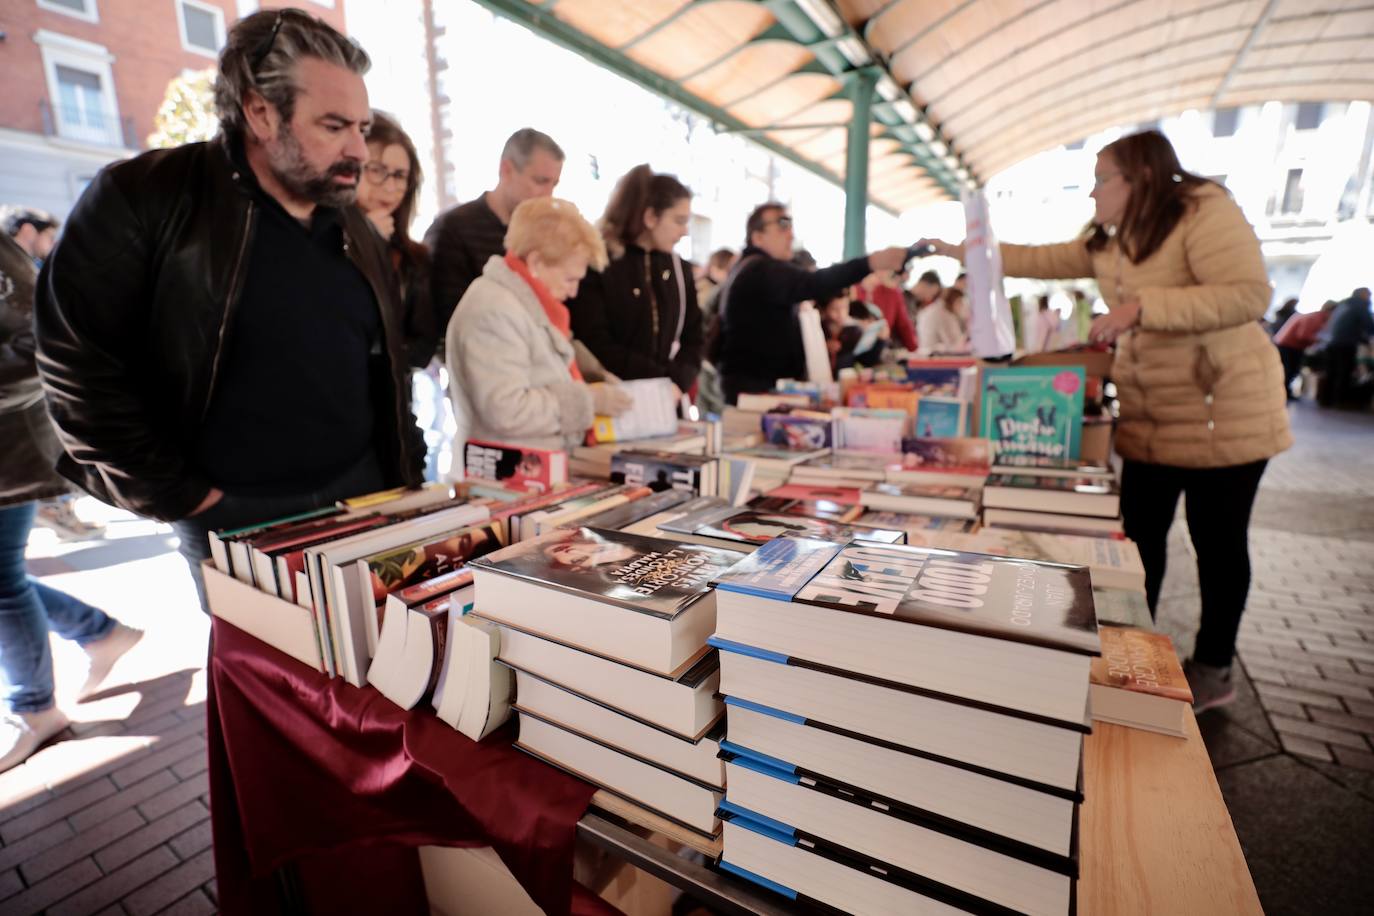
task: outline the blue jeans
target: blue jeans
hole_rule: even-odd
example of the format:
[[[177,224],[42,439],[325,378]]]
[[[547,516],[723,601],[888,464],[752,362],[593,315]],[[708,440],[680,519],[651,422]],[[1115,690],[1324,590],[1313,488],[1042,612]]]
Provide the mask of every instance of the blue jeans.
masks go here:
[[[36,506],[32,502],[0,507],[0,676],[3,680],[3,699],[13,713],[30,713],[45,710],[53,705],[54,695],[52,660],[48,635],[49,628],[62,637],[84,646],[109,634],[116,622],[99,610],[73,597],[39,582],[28,575],[25,566],[25,552]]]

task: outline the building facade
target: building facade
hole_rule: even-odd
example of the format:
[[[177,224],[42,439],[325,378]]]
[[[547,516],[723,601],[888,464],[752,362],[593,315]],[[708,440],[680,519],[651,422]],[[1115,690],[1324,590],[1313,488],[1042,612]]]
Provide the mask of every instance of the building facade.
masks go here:
[[[4,90],[0,95],[0,203],[41,207],[63,218],[102,166],[145,150],[169,82],[180,75],[213,67],[230,25],[260,6],[254,0],[8,0],[0,8],[0,73],[4,73]],[[341,30],[345,29],[343,0],[299,0],[298,4]]]

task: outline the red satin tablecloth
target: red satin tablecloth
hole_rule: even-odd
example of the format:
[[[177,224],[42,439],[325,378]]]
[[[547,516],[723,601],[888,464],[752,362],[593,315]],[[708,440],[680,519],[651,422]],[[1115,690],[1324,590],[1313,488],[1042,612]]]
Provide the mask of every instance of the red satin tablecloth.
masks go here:
[[[269,914],[302,905],[312,913],[427,913],[416,846],[491,846],[536,903],[548,914],[617,912],[571,880],[576,826],[596,789],[515,749],[510,726],[475,744],[425,710],[403,711],[370,688],[358,689],[314,671],[229,624],[215,618],[208,674],[207,737],[218,895],[223,913]],[[285,901],[277,869],[292,863],[300,880],[286,885]]]

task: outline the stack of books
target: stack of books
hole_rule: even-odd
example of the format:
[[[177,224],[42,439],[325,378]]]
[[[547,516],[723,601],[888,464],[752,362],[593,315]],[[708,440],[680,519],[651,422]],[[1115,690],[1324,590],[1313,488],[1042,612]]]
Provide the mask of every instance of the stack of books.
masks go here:
[[[717,580],[717,631],[710,642],[721,651],[721,684],[728,710],[722,868],[794,897],[851,912],[1075,912],[1083,738],[1088,731],[1089,668],[1100,649],[1088,571],[1084,568],[933,549],[785,537],[773,540]]]
[[[708,584],[738,561],[742,553],[604,529],[572,528],[527,541],[473,561],[474,617],[498,626],[496,657],[514,671],[520,748],[651,811],[708,841],[719,835],[717,809],[725,782],[718,756],[722,724],[718,654],[706,645],[716,623],[716,594]]]
[[[983,489],[984,525],[990,527],[1037,530],[1057,533],[1103,537],[1124,537],[1120,508],[1120,490],[1114,475],[1107,467],[1088,472],[1061,473],[1056,467],[1023,468],[1019,473],[992,473]]]

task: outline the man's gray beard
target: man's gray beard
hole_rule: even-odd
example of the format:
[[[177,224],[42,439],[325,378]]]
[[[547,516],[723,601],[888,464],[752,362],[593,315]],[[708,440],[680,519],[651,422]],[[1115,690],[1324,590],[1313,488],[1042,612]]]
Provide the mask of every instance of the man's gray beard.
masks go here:
[[[359,178],[360,165],[343,159],[323,172],[317,171],[307,163],[300,145],[288,123],[282,122],[278,134],[278,146],[269,152],[269,165],[274,176],[290,194],[321,206],[346,207],[356,203],[357,186],[338,185],[333,179],[337,174],[351,174]]]

